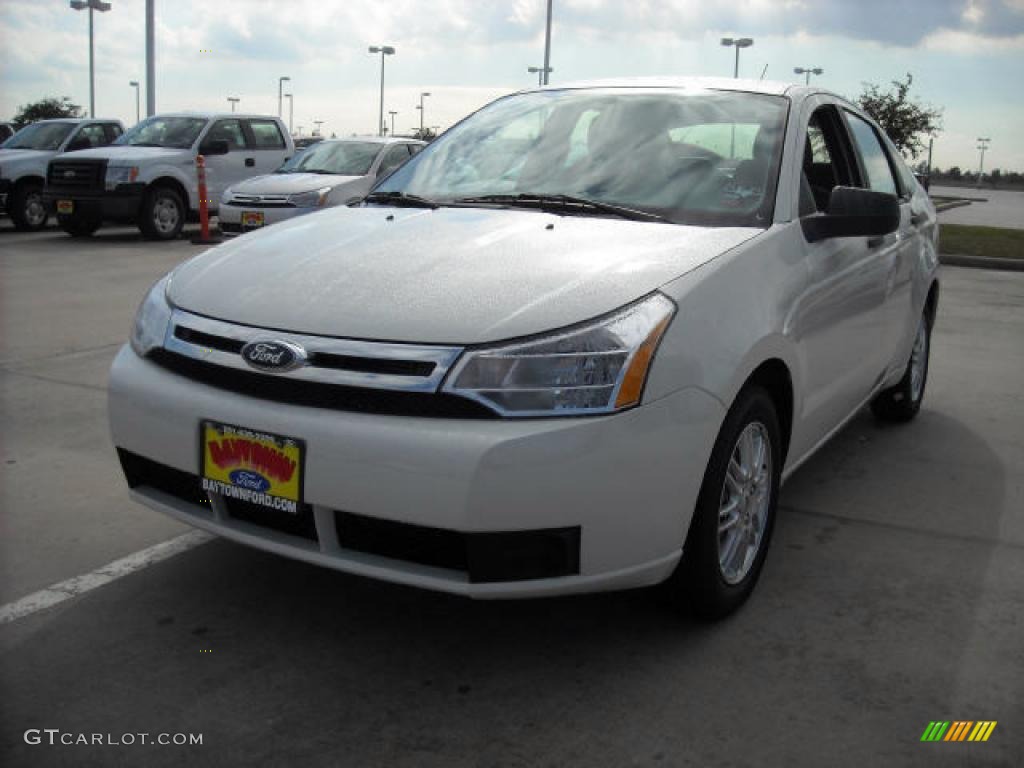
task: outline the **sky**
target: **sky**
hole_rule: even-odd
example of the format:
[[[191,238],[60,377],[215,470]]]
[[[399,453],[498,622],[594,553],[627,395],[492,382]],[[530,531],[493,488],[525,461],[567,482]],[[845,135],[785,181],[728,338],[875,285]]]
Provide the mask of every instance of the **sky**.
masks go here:
[[[719,45],[722,36],[751,36],[756,43],[741,52],[740,76],[797,82],[796,66],[825,68],[818,84],[854,99],[868,82],[883,84],[913,73],[912,95],[944,111],[944,129],[935,142],[933,165],[978,169],[977,136],[992,138],[984,168],[1024,171],[1024,0],[554,0],[551,83],[622,76],[733,75],[733,51]],[[375,133],[379,106],[380,58],[367,52],[368,45],[393,45],[398,52],[385,61],[385,111],[397,111],[395,127],[400,134],[419,126],[418,95],[427,90],[425,125],[446,127],[495,98],[537,83],[526,67],[543,65],[546,0],[156,0],[156,111],[229,109],[228,96],[240,97],[239,111],[277,114],[279,76],[290,76],[284,90],[293,94],[295,129],[307,136],[320,119],[325,134]],[[0,119],[10,119],[19,106],[47,96],[65,96],[88,107],[88,14],[71,10],[67,0],[0,0]],[[128,81],[143,82],[142,110],[145,115],[145,0],[111,0],[112,11],[95,15],[96,115],[135,123],[135,94]]]

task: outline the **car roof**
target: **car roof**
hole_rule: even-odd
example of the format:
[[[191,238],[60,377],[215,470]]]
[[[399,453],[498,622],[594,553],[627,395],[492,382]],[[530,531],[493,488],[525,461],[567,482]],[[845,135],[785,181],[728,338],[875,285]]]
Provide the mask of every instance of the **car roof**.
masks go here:
[[[711,77],[630,77],[580,81],[576,81],[558,85],[550,85],[539,88],[527,89],[527,91],[569,89],[610,88],[648,88],[694,90],[721,90],[782,96],[790,94],[797,87],[793,84],[780,81]]]
[[[330,138],[322,138],[319,143],[357,142],[362,143],[378,143],[382,144],[399,143],[409,143],[424,144],[425,142],[409,137],[395,136],[385,137],[369,135],[371,136],[357,136]],[[302,137],[306,139],[311,137]]]
[[[43,123],[66,123],[77,124],[91,122],[105,122],[120,123],[121,121],[116,118],[78,118],[68,117],[66,118],[51,118],[34,121],[32,124]]]
[[[248,113],[216,112],[188,111],[180,111],[178,112],[166,112],[158,113],[153,117],[183,117],[203,119],[235,118],[246,119],[260,119],[279,120],[276,116],[271,115]]]

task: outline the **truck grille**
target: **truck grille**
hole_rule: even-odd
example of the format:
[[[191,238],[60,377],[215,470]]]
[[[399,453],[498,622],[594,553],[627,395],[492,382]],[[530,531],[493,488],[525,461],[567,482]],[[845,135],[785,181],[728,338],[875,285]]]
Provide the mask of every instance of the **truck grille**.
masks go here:
[[[103,191],[107,159],[58,159],[50,162],[48,167],[47,184],[50,188],[68,191],[80,190],[85,191]]]

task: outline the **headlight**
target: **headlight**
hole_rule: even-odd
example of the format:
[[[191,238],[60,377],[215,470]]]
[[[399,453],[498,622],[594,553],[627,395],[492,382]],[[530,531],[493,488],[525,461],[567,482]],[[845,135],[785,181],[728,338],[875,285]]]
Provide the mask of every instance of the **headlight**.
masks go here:
[[[646,299],[586,325],[527,342],[490,348],[467,350],[443,386],[445,391],[480,401],[502,415],[510,417],[547,416],[572,416],[613,412],[639,403],[650,365],[658,345],[675,311],[674,302],[658,292]]]
[[[135,166],[108,166],[106,171],[105,184],[107,190],[113,190],[119,184],[135,182],[139,173],[139,168]]]
[[[130,343],[133,349],[138,355],[143,357],[155,348],[162,346],[171,317],[171,309],[166,297],[166,292],[171,278],[167,276],[157,282],[150,290],[137,311],[130,337]]]
[[[230,204],[233,199],[233,187],[228,187],[223,193],[221,199],[221,204]]]
[[[297,207],[319,207],[324,206],[332,189],[331,187],[325,187],[320,189],[308,192],[291,195],[288,197],[290,203]]]

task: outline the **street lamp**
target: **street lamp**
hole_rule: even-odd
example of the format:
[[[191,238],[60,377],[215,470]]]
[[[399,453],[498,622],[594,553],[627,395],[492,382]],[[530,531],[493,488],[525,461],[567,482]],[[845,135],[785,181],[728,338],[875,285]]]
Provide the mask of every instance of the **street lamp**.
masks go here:
[[[424,130],[424,98],[431,96],[431,92],[422,92],[420,95],[420,104],[416,107],[420,113],[420,134],[422,134]]]
[[[388,113],[391,118],[391,135],[394,136],[395,128],[395,116],[399,113],[396,111],[389,111]]]
[[[130,81],[129,85],[135,89],[136,111],[136,123],[140,122],[140,96],[139,85],[140,85],[138,81]]]
[[[976,187],[980,188],[982,182],[984,163],[984,155],[988,148],[988,144],[991,142],[991,138],[977,138],[978,144],[977,148],[980,152],[979,171]]]
[[[393,55],[397,52],[393,46],[369,46],[368,51],[372,54],[381,53],[380,99],[379,116],[378,127],[379,135],[383,135],[385,125],[383,116],[384,114],[383,104],[384,98],[384,63],[386,55]]]
[[[89,13],[89,66],[90,88],[90,117],[95,117],[94,80],[94,54],[93,11],[106,12],[111,9],[111,3],[100,0],[71,0],[70,7],[77,11],[88,9]]]
[[[292,80],[289,76],[283,76],[279,78],[279,94],[278,113],[278,117],[281,118],[282,114],[283,82]]]
[[[551,37],[552,17],[552,8],[553,0],[547,0],[546,28],[545,35],[545,43],[544,64],[542,73],[543,77],[543,81],[542,85],[547,85],[549,82],[548,74],[553,71],[550,65]]]
[[[823,74],[824,70],[818,67],[812,68],[795,67],[794,69],[794,73],[799,75],[804,73],[806,76],[805,85],[809,85],[810,76],[813,74],[819,76]]]
[[[236,110],[236,104],[240,101],[240,97],[227,97],[227,99],[231,104],[231,111],[233,114]]]
[[[289,114],[288,129],[290,134],[292,133],[293,119],[293,96],[290,92],[283,95],[289,99]]]
[[[739,58],[740,49],[752,46],[754,44],[754,40],[750,38],[740,38],[736,39],[728,37],[721,38],[721,45],[727,47],[735,47],[735,55],[734,78],[738,78]]]
[[[554,68],[536,67],[530,66],[527,71],[530,73],[534,73],[538,74],[538,87],[542,87],[545,83],[546,77],[545,78],[546,73],[552,72]]]

